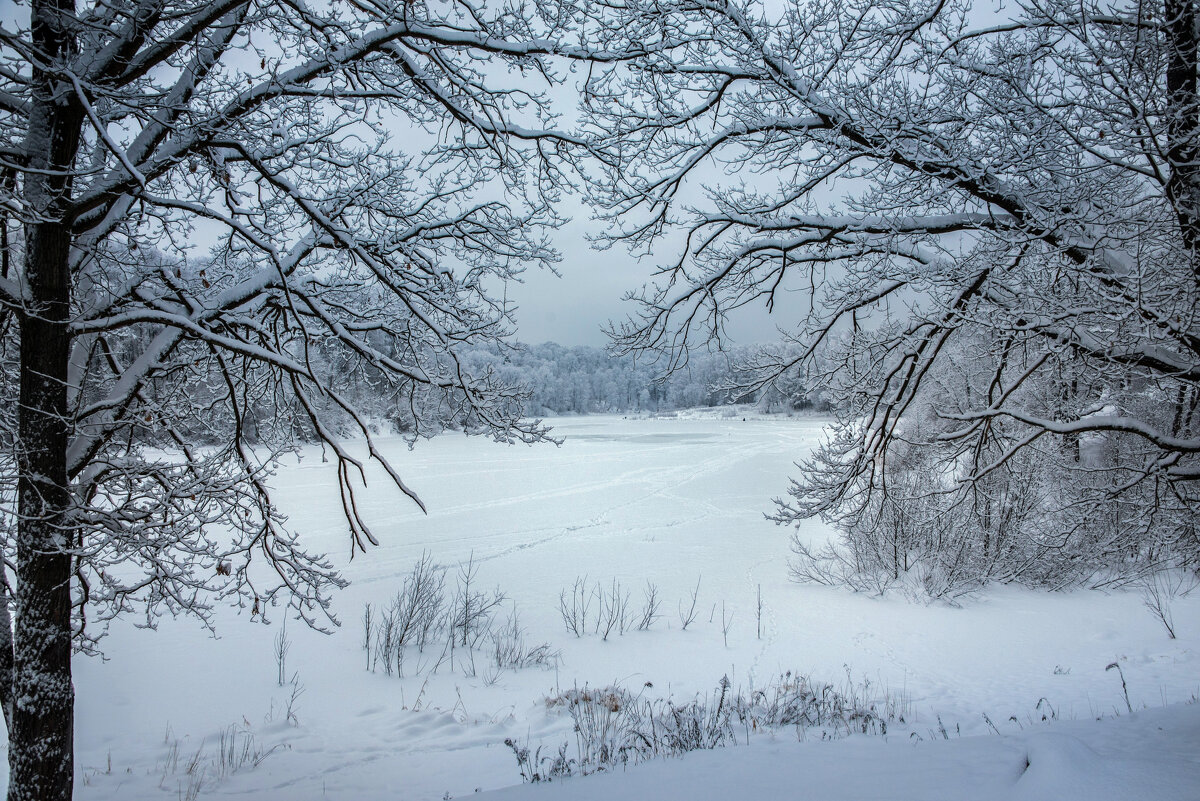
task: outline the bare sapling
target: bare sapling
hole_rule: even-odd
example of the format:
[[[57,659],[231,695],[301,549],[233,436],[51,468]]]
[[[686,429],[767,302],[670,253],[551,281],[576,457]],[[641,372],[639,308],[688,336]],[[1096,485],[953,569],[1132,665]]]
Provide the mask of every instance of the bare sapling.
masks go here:
[[[450,619],[450,639],[461,647],[473,649],[489,632],[493,615],[506,599],[506,595],[497,588],[489,594],[476,589],[478,568],[472,553],[467,563],[460,565],[457,580],[457,589],[451,606]]]
[[[660,609],[661,603],[656,585],[647,580],[646,586],[643,591],[644,598],[636,630],[643,631],[649,630],[655,621],[661,617]]]
[[[286,702],[285,713],[285,719],[288,724],[299,727],[300,723],[298,717],[298,700],[304,693],[306,689],[304,685],[298,680],[298,672],[293,674],[291,681],[291,692]]]
[[[366,670],[370,671],[372,666],[372,649],[373,611],[371,603],[365,603],[362,620],[363,622],[363,647],[366,657]]]
[[[680,601],[678,607],[678,612],[682,630],[686,631],[687,627],[696,619],[696,607],[699,585],[700,587],[700,577],[698,577],[697,583],[690,596],[690,600],[686,599]],[[690,601],[685,613],[683,605],[685,601]]]
[[[577,577],[569,592],[566,588],[560,592],[559,603],[560,614],[566,629],[577,637],[582,637],[587,631],[589,610],[592,602],[592,594],[587,591],[587,576]]]
[[[1197,585],[1196,575],[1190,570],[1158,570],[1143,578],[1141,584],[1143,603],[1164,626],[1170,639],[1176,639],[1175,622],[1173,617],[1172,604],[1175,598],[1187,596]]]
[[[761,584],[758,584],[757,589],[756,614],[756,621],[757,639],[762,640],[762,620],[763,604],[762,599]]]
[[[400,645],[415,644],[419,651],[423,651],[443,619],[445,571],[434,566],[430,553],[424,552],[405,581],[401,591],[394,602],[398,610],[397,637]]]
[[[286,626],[286,615],[284,621],[274,640],[274,654],[277,665],[277,678],[278,686],[283,687],[287,682],[287,678],[286,659],[291,647],[291,642],[287,635]]]
[[[618,580],[614,578],[609,588],[605,590],[597,583],[596,592],[599,602],[599,608],[596,626],[596,632],[606,641],[615,630],[618,634],[623,634],[630,627],[629,598],[628,592],[623,590]]]

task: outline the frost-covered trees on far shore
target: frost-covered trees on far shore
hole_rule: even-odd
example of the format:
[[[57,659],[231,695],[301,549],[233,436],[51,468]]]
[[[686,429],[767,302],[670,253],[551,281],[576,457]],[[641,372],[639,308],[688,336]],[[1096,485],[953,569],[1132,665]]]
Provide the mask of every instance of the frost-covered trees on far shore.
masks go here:
[[[749,357],[755,352],[749,347],[738,347],[722,352],[692,354],[686,369],[662,376],[655,365],[636,361],[630,357],[612,357],[601,349],[586,346],[566,347],[549,342],[498,355],[481,348],[466,355],[467,361],[482,368],[486,366],[504,378],[527,386],[531,390],[526,411],[531,415],[609,412],[656,412],[735,403],[756,403],[763,411],[822,410],[826,408],[822,394],[807,391],[803,385],[795,384],[781,392],[773,387],[743,394],[736,385],[738,358]]]
[[[459,348],[456,355],[469,375],[484,376],[521,394],[525,416],[607,413],[656,413],[729,404],[755,405],[763,412],[828,411],[828,406],[821,391],[810,391],[801,383],[767,386],[745,394],[737,387],[737,359],[754,354],[752,347],[736,347],[722,353],[693,354],[687,368],[663,377],[655,367],[629,357],[613,358],[601,348],[544,343],[530,346],[506,343],[500,347],[472,345]],[[308,343],[308,361],[318,367],[327,385],[355,414],[349,414],[329,395],[310,397],[310,405],[325,420],[326,433],[341,437],[361,436],[362,427],[417,438],[445,429],[470,430],[479,427],[471,407],[434,392],[413,396],[411,387],[397,387],[385,371],[356,359],[341,342],[334,340]],[[245,435],[251,443],[283,424],[297,441],[314,442],[320,438],[305,410],[278,406],[271,395],[251,396],[242,414]],[[211,416],[182,421],[175,431],[188,441],[202,445],[221,441],[228,410],[214,405]],[[208,404],[224,384],[220,370],[196,371],[192,375],[188,396]],[[166,432],[147,429],[139,434],[146,444],[170,447],[173,443]],[[171,394],[169,383],[149,387],[153,395]]]
[[[612,332],[619,353],[664,353],[668,365],[682,363],[690,348],[722,339],[724,314],[747,304],[800,311],[789,351],[759,353],[743,379],[749,388],[798,374],[826,389],[839,417],[833,435],[803,468],[773,515],[781,524],[823,514],[846,532],[833,568],[884,583],[913,570],[934,593],[993,578],[1020,578],[1044,584],[1126,577],[1166,564],[1196,564],[1200,553],[1200,116],[1196,2],[1028,1],[998,9],[960,2],[872,1],[789,3],[782,15],[754,3],[681,1],[662,5],[678,28],[706,31],[688,47],[649,57],[640,71],[612,70],[594,79],[591,124],[611,135],[625,157],[594,182],[602,210],[621,227],[611,238],[645,251],[682,225],[687,245],[641,293],[632,319]],[[798,542],[800,573],[828,566]]]

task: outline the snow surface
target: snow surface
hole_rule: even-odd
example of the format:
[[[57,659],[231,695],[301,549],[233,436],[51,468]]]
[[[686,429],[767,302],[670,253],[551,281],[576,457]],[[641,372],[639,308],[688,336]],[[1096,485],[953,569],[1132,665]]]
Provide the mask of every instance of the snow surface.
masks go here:
[[[1122,801],[1200,798],[1200,711],[1195,704],[1141,712],[1102,724],[1065,721],[1046,731],[1013,736],[978,736],[908,743],[901,738],[858,737],[840,741],[800,743],[780,740],[736,748],[693,753],[686,758],[647,763],[624,772],[570,779],[565,783],[532,785],[479,794],[480,801],[542,801],[568,798],[574,801],[649,800],[671,798],[720,801],[731,799],[812,799],[936,801],[940,799],[971,800]]]
[[[1200,694],[1200,596],[1173,602],[1178,640],[1170,640],[1136,593],[1083,591],[1051,594],[999,587],[955,607],[790,583],[786,574],[788,532],[763,519],[798,460],[818,439],[824,420],[712,415],[651,419],[588,417],[552,420],[564,446],[510,447],[448,434],[408,451],[400,439],[387,443],[401,473],[431,509],[428,517],[380,480],[366,500],[381,546],[351,561],[332,470],[315,448],[283,467],[275,479],[279,503],[309,547],[335,556],[351,583],[334,601],[343,627],[328,636],[289,621],[287,669],[303,689],[286,719],[291,686],[279,687],[273,648],[284,610],[269,610],[270,626],[234,608],[219,615],[219,638],[213,640],[195,621],[167,619],[153,632],[117,624],[103,644],[108,659],[76,659],[78,798],[90,799],[243,798],[437,799],[475,794],[494,799],[685,798],[1054,798],[1200,798],[1200,704],[1186,703]],[[736,687],[760,686],[788,669],[838,684],[851,680],[910,703],[906,726],[892,726],[887,737],[861,736],[825,743],[819,731],[759,733],[745,745],[558,783],[523,786],[506,737],[551,749],[574,740],[569,717],[544,699],[571,686],[614,684],[679,700],[710,692],[726,674]],[[361,615],[364,603],[385,604],[424,550],[448,567],[475,556],[482,587],[500,586],[516,604],[529,639],[562,650],[558,669],[494,672],[481,654],[475,677],[429,669],[435,657],[410,658],[404,679],[364,670]],[[665,616],[648,632],[574,638],[559,620],[558,593],[586,574],[589,581],[620,581],[636,603],[647,580],[659,587]],[[222,771],[216,755],[221,733],[269,754],[256,766]],[[681,632],[677,606],[700,580],[697,621]],[[764,607],[762,639],[756,637],[755,598],[760,584]],[[1129,714],[1113,661],[1120,664],[1136,714]],[[721,603],[732,617],[727,647],[722,639]],[[812,520],[803,535],[827,538],[829,530]]]

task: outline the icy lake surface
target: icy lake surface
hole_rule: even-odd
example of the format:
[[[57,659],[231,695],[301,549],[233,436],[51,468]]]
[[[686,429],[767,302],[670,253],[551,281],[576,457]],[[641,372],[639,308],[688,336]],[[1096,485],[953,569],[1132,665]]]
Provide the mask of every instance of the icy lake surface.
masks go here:
[[[791,583],[787,578],[788,532],[763,518],[800,459],[819,440],[823,419],[730,417],[713,414],[663,419],[569,418],[552,421],[563,446],[505,446],[449,434],[408,450],[399,438],[386,443],[402,476],[430,508],[427,516],[380,480],[364,498],[381,545],[351,560],[332,470],[315,448],[283,465],[274,479],[279,504],[310,549],[329,553],[352,584],[334,602],[343,627],[326,637],[289,620],[286,672],[303,692],[278,686],[274,642],[285,615],[269,609],[270,626],[237,609],[222,610],[216,640],[190,620],[161,620],[157,632],[118,623],[104,643],[107,660],[76,658],[78,798],[138,799],[237,798],[442,799],[513,786],[521,779],[505,737],[553,748],[573,740],[570,718],[544,700],[569,687],[611,685],[682,700],[712,691],[724,675],[736,686],[760,685],[789,670],[835,683],[865,680],[911,705],[907,724],[882,737],[821,744],[818,732],[800,744],[794,730],[755,736],[750,747],[629,769],[624,775],[571,779],[555,797],[706,797],[679,783],[693,775],[717,797],[757,785],[757,797],[787,797],[795,779],[768,776],[770,764],[821,767],[849,797],[874,798],[873,789],[901,787],[887,797],[969,798],[951,790],[981,782],[1001,796],[1022,797],[1017,779],[1024,771],[1049,794],[1062,781],[1089,798],[1083,779],[1104,763],[1120,777],[1165,776],[1180,798],[1200,796],[1196,705],[1172,707],[1200,694],[1200,597],[1175,601],[1178,640],[1171,640],[1133,592],[1048,594],[1001,586],[954,606]],[[409,658],[403,678],[365,671],[361,620],[364,603],[385,604],[424,551],[450,569],[473,556],[483,588],[500,587],[515,604],[528,637],[562,652],[557,669],[491,672],[481,655],[476,670],[432,671],[430,656]],[[647,581],[658,587],[663,615],[649,631],[577,638],[565,629],[558,610],[560,593],[584,575],[589,583],[619,581],[637,604]],[[1110,735],[1071,734],[1085,722],[1154,749],[1166,766],[1133,760],[1126,769],[1101,756]],[[221,773],[216,755],[221,732],[268,754],[257,766]],[[699,582],[697,619],[683,632],[678,609]],[[1148,709],[1130,721],[1114,662],[1121,666],[1133,709]],[[502,797],[543,797],[555,789],[508,789]],[[820,521],[810,521],[801,535],[814,540],[830,536]],[[855,765],[893,765],[876,783]],[[759,637],[755,602],[761,586],[763,612]],[[938,717],[955,742],[940,740]],[[1005,737],[997,737],[982,717],[985,713]],[[910,786],[893,777],[908,770]]]

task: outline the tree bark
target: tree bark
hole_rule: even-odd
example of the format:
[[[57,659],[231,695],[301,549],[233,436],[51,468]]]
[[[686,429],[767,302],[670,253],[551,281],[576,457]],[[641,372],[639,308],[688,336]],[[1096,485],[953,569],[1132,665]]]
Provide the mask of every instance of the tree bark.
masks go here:
[[[1168,139],[1167,159],[1171,169],[1166,189],[1176,215],[1187,254],[1190,259],[1196,285],[1200,288],[1200,95],[1197,70],[1198,46],[1195,0],[1165,0],[1165,9],[1168,65],[1166,74],[1168,113],[1167,127]]]
[[[17,560],[13,635],[12,718],[9,739],[9,801],[68,801],[73,787],[73,688],[71,674],[71,552],[77,536],[71,515],[71,496],[66,459],[70,430],[67,401],[71,283],[69,260],[72,233],[66,217],[71,190],[70,174],[78,150],[84,114],[70,84],[55,74],[76,53],[74,3],[70,0],[34,2],[31,17],[33,42],[42,57],[34,66],[32,102],[25,142],[26,168],[23,190],[31,215],[26,225],[25,278],[28,294],[20,316],[20,381],[18,419],[18,483]]]
[[[73,539],[66,462],[67,437],[66,398],[67,354],[66,318],[70,284],[65,279],[69,239],[61,224],[45,223],[31,227],[26,264],[34,302],[22,321],[19,433],[16,609],[14,631],[13,710],[9,752],[9,801],[71,799],[73,774],[73,689],[71,677],[70,550]]]
[[[13,726],[13,678],[14,662],[13,639],[13,622],[11,608],[13,596],[5,568],[0,567],[0,705],[3,709],[5,731],[11,733]]]

